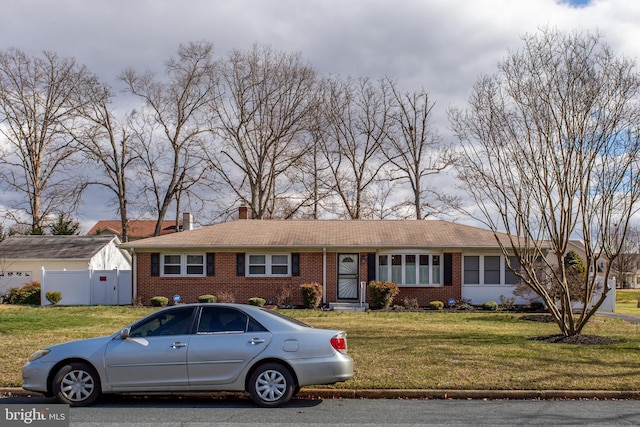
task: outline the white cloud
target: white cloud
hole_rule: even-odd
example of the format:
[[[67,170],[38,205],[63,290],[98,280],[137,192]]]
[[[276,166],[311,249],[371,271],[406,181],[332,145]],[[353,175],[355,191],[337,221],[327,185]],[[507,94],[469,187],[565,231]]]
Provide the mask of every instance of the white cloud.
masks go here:
[[[4,0],[3,5],[3,23],[0,27],[0,49],[17,47],[33,54],[48,50],[74,57],[116,88],[120,87],[116,77],[126,68],[160,70],[164,62],[183,42],[206,40],[215,44],[216,55],[223,55],[231,49],[248,49],[253,43],[270,44],[276,49],[301,52],[306,60],[321,72],[375,78],[388,75],[408,89],[425,88],[437,103],[438,123],[446,133],[446,107],[463,105],[478,75],[495,72],[497,62],[506,55],[508,49],[519,49],[521,35],[548,26],[568,30],[600,30],[616,53],[636,58],[640,55],[640,2],[625,0],[592,0],[578,8],[563,0],[280,0],[117,0],[97,1],[75,0]]]

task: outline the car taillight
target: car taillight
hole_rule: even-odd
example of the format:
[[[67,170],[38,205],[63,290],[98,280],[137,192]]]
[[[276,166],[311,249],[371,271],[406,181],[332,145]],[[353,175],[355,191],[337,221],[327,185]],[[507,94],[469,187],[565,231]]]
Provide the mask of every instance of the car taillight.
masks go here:
[[[336,350],[342,353],[346,354],[347,350],[347,346],[346,333],[340,333],[331,338],[330,342],[332,347]]]

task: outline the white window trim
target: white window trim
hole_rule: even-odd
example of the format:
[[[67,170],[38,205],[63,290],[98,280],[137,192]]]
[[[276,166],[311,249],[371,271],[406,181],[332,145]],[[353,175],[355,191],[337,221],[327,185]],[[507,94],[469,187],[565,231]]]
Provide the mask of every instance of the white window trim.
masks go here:
[[[206,254],[202,253],[162,253],[160,256],[160,277],[206,277]],[[201,274],[187,274],[187,256],[202,256],[203,262],[202,264],[203,270]],[[165,256],[180,256],[180,274],[165,274]],[[189,264],[192,265],[201,265],[199,264]]]
[[[246,277],[291,277],[292,266],[291,263],[291,253],[266,253],[252,252],[246,254],[245,273]],[[272,256],[287,256],[287,274],[272,274]],[[252,256],[265,256],[265,274],[254,274],[250,273],[250,269],[251,265],[250,261]],[[276,264],[275,265],[281,266],[284,264]]]
[[[407,250],[405,251],[400,251],[382,252],[376,253],[376,276],[378,280],[387,281],[392,281],[392,272],[391,257],[395,255],[402,255],[402,260],[401,267],[402,283],[396,283],[398,287],[417,288],[432,288],[443,287],[443,276],[444,272],[443,263],[444,258],[443,253],[437,252],[419,251]],[[416,280],[419,281],[419,259],[420,255],[429,255],[430,257],[428,277],[430,283],[426,284],[414,283],[416,284],[405,284],[406,276],[406,268],[405,263],[406,255],[416,255]],[[433,283],[433,256],[440,256],[439,273],[439,283]],[[387,256],[387,278],[382,278],[378,277],[380,269],[379,258],[381,256]]]
[[[504,254],[500,253],[463,253],[462,256],[461,274],[463,286],[506,286],[510,287],[515,286],[512,284],[506,284],[505,280],[507,268]],[[484,256],[493,257],[500,256],[500,283],[493,283],[485,284],[484,280],[485,276],[485,263]],[[464,283],[465,267],[465,257],[479,257],[479,279],[480,283]]]

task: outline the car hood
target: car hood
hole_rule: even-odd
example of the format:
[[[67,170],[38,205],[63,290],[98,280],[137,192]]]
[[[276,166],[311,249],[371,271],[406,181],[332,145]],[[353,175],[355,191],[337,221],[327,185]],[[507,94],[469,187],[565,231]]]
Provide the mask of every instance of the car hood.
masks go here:
[[[79,340],[63,343],[47,347],[50,352],[43,359],[43,361],[50,359],[60,360],[62,358],[75,357],[79,357],[91,359],[93,355],[103,354],[107,343],[114,339],[113,335],[108,336]]]

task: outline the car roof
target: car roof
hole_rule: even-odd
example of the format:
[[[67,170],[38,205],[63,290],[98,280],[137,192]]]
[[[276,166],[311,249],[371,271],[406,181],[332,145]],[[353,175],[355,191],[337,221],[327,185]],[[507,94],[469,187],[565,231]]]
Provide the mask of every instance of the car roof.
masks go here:
[[[247,304],[229,303],[219,303],[200,303],[178,304],[164,308],[163,310],[168,310],[187,307],[227,307],[237,309],[244,312],[252,317],[259,322],[270,331],[298,329],[303,329],[308,328],[308,325],[278,313],[273,313],[266,309],[260,307]]]

